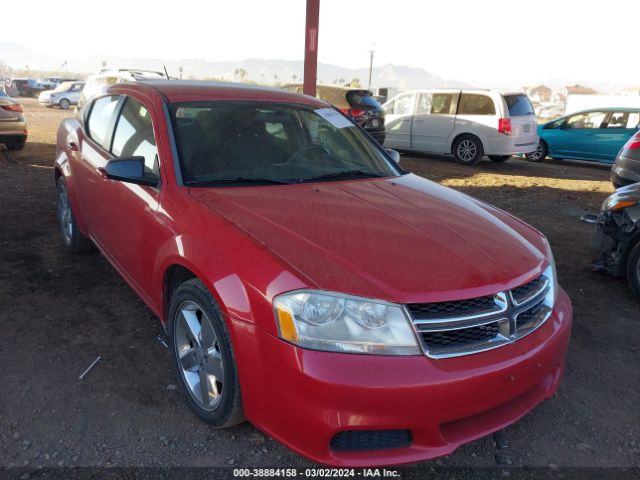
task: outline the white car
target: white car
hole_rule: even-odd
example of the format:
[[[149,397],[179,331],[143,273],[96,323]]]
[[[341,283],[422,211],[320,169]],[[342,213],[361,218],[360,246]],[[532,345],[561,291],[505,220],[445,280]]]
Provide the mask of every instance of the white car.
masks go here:
[[[154,80],[166,78],[165,74],[159,72],[143,70],[129,69],[120,69],[116,70],[102,70],[98,73],[89,77],[81,94],[77,109],[81,109],[86,102],[95,96],[105,92],[109,86],[117,83],[132,82],[143,80]]]
[[[59,86],[52,90],[47,90],[40,93],[38,100],[40,104],[50,107],[54,106],[58,106],[62,109],[67,109],[72,105],[76,105],[80,98],[85,82],[81,81],[70,81],[61,83]]]
[[[517,154],[524,154],[534,151],[538,144],[537,123],[533,106],[525,93],[505,93],[495,90],[434,89],[408,92],[401,94],[384,104],[386,133],[385,147],[399,150],[426,152],[440,154],[452,154],[460,163],[468,165],[475,164],[485,155],[495,162],[502,162]]]

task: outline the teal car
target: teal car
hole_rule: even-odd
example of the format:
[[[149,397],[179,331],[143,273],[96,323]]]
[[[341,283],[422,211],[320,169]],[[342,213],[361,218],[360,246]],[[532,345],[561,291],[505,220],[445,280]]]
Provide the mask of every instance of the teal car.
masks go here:
[[[640,108],[602,108],[577,112],[538,126],[539,144],[536,150],[526,155],[530,161],[539,162],[548,156],[556,159],[571,159],[584,160],[612,164],[618,152],[627,141],[640,127]]]

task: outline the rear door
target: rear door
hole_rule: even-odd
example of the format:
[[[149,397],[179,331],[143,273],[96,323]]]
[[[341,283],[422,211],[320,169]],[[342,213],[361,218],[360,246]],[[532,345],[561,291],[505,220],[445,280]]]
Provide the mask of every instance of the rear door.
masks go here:
[[[416,115],[412,127],[412,144],[414,149],[427,152],[440,153],[447,153],[451,152],[449,140],[455,128],[457,103],[459,98],[459,91],[439,91],[426,94],[421,97],[420,111],[420,115]]]
[[[613,163],[618,152],[631,136],[637,131],[640,120],[640,113],[631,111],[614,111],[600,127],[594,136],[595,146],[594,158],[607,163]]]
[[[415,93],[410,93],[397,96],[391,101],[384,105],[386,137],[384,145],[391,148],[410,150],[412,148],[411,141],[411,128],[415,103]]]
[[[511,119],[512,137],[515,146],[520,146],[531,145],[534,149],[537,145],[539,140],[537,130],[537,121],[534,108],[526,94],[505,94],[504,99],[507,107],[508,115]]]

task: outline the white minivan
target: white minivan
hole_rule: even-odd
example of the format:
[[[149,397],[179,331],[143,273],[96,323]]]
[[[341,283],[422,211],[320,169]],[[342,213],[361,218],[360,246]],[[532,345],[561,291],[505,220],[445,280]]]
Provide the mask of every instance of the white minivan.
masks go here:
[[[505,93],[495,90],[434,89],[408,92],[398,95],[383,105],[385,112],[386,139],[383,146],[394,149],[454,155],[458,162],[469,165],[474,164],[486,155],[495,162],[502,162],[517,154],[525,154],[534,151],[538,144],[537,123],[533,107],[525,93]]]

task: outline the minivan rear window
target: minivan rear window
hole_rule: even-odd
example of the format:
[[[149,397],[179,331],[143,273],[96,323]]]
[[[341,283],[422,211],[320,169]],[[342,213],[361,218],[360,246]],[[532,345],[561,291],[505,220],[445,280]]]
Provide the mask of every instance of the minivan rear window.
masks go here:
[[[371,94],[371,93],[365,90],[359,91],[354,90],[347,92],[346,97],[349,104],[351,108],[361,109],[366,110],[382,110],[380,105]]]
[[[528,97],[523,94],[518,95],[505,95],[504,97],[506,101],[510,117],[518,116],[535,115],[534,109]]]

